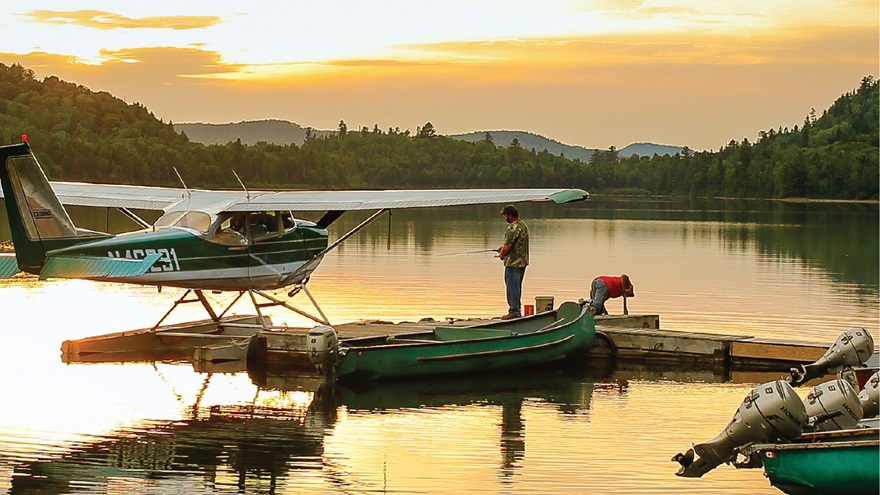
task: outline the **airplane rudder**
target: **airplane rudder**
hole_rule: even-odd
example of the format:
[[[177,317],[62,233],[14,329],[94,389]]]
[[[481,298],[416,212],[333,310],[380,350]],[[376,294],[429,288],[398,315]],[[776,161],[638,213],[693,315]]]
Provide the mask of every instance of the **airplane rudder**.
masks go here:
[[[76,238],[76,229],[48,181],[28,144],[25,142],[17,145],[0,146],[0,176],[11,234],[19,266],[23,271],[38,273],[45,259],[46,248],[43,240],[50,239],[62,240]]]

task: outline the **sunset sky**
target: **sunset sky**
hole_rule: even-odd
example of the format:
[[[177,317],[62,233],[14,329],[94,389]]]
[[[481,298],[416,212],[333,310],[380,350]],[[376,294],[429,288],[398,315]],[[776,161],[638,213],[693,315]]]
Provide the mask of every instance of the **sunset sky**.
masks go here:
[[[165,1],[36,0],[0,3],[0,62],[32,68],[40,78],[51,74],[144,105],[164,121],[222,123],[264,119],[283,119],[319,129],[336,129],[341,119],[352,129],[367,127],[414,129],[430,121],[440,134],[504,129],[534,132],[565,143],[603,149],[642,141],[715,150],[732,140],[755,139],[760,130],[800,125],[812,107],[821,112],[843,93],[856,88],[864,75],[878,75],[880,37],[878,0],[741,0],[736,2],[607,0],[479,0],[420,2],[404,1]]]

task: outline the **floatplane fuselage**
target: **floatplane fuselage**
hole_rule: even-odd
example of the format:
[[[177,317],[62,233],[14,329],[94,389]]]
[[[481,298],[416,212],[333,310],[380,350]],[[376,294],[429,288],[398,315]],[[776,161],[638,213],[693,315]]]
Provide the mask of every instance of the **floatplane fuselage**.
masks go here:
[[[159,257],[144,273],[118,277],[113,276],[85,277],[93,280],[208,290],[274,290],[301,283],[311,275],[322,259],[321,253],[328,247],[328,231],[311,222],[297,219],[288,211],[270,211],[213,215],[193,211],[169,213],[160,218],[155,229],[95,239],[47,251],[48,259],[77,258],[101,258],[125,260],[147,260],[151,255]],[[184,219],[198,217],[194,223]]]

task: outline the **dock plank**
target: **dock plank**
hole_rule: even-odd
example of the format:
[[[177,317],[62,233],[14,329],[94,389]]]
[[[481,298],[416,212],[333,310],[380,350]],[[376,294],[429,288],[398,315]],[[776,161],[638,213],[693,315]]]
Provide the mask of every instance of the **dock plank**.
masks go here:
[[[828,346],[822,345],[776,340],[753,338],[732,343],[730,353],[731,357],[738,358],[795,361],[800,362],[813,362],[823,355]]]

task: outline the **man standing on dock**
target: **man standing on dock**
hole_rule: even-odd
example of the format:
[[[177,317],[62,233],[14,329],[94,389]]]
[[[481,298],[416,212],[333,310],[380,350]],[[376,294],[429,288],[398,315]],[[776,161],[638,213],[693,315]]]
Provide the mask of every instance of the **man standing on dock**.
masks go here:
[[[590,304],[594,314],[599,315],[608,314],[605,303],[609,298],[623,297],[623,314],[628,314],[626,303],[626,297],[634,297],[634,287],[628,275],[623,274],[619,277],[603,276],[596,277],[592,282],[590,292],[590,296],[592,300]]]
[[[513,205],[507,205],[500,211],[508,225],[505,234],[504,245],[498,248],[499,257],[503,262],[505,268],[504,276],[509,312],[500,318],[504,319],[521,318],[521,305],[522,287],[525,270],[529,262],[529,238],[528,227],[519,217],[517,208]]]

